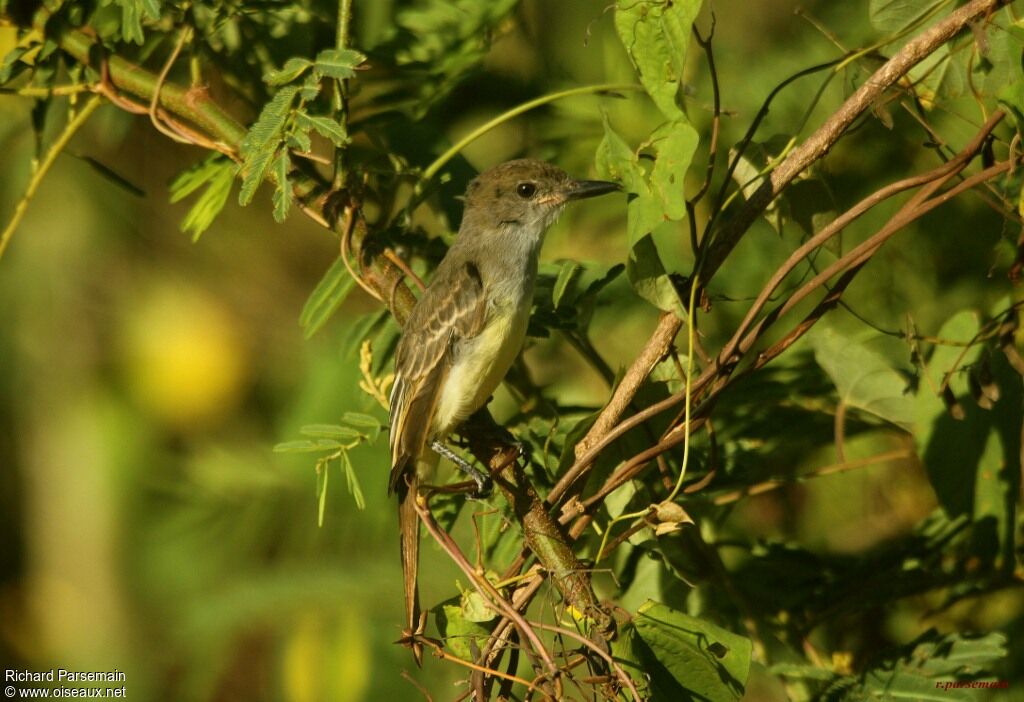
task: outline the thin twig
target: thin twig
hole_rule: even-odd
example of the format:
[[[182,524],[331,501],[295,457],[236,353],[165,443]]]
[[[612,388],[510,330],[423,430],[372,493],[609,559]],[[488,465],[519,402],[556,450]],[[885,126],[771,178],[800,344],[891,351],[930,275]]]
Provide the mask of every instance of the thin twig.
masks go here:
[[[466,575],[482,597],[484,602],[498,613],[511,619],[544,663],[557,688],[560,688],[558,669],[540,638],[526,620],[510,603],[506,601],[496,589],[481,573],[477,572],[456,543],[437,523],[427,506],[417,501],[416,510],[427,531]]]
[[[531,621],[531,626],[558,634],[577,641],[604,660],[631,693],[637,702],[641,702],[642,699],[628,674],[619,665],[614,658],[583,635],[564,627]]]
[[[815,478],[838,474],[852,470],[891,461],[911,458],[914,454],[906,449],[899,449],[865,458],[832,464],[815,469],[796,477],[794,480],[783,480],[773,479],[760,482],[753,485],[718,495],[711,499],[711,503],[717,506],[722,506],[736,502],[744,498],[763,494],[796,483]]]
[[[179,38],[171,54],[158,75],[156,86],[150,101],[148,113],[151,121],[155,128],[169,138],[179,143],[190,144],[191,141],[182,137],[174,130],[164,125],[157,114],[162,88],[171,69],[184,46],[191,36],[193,29],[189,26],[184,26],[181,31]]]
[[[779,164],[765,181],[746,202],[743,208],[718,231],[702,264],[701,279],[709,281],[755,220],[775,198],[796,176],[825,155],[860,115],[870,108],[878,97],[924,59],[968,26],[1007,4],[1011,0],[972,0],[909,41],[859,87],[828,120]]]
[[[0,258],[2,258],[9,244],[14,232],[19,225],[27,210],[29,203],[36,193],[40,185],[54,164],[57,158],[77,132],[85,123],[103,101],[100,96],[94,96],[88,100],[82,109],[67,125],[51,146],[46,155],[32,174],[24,194],[18,202],[10,220],[0,235]]]

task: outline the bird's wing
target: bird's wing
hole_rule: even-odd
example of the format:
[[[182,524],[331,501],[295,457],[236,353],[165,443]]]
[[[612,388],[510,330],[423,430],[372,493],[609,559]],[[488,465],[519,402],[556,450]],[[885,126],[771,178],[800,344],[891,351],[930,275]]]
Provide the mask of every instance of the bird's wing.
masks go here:
[[[407,465],[424,451],[439,396],[452,361],[453,347],[457,341],[475,337],[483,328],[486,320],[487,306],[483,283],[478,269],[472,262],[464,262],[433,282],[407,321],[396,355],[396,375],[390,398],[390,441],[392,465],[388,491],[394,491]]]

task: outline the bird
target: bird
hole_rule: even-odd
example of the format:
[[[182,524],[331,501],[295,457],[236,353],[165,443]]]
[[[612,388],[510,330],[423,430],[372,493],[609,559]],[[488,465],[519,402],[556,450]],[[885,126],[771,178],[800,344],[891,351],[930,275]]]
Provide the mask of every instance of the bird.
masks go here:
[[[400,642],[411,647],[417,664],[421,664],[422,648],[414,639],[423,629],[418,596],[419,519],[415,509],[419,486],[430,479],[442,455],[476,480],[478,493],[488,492],[491,479],[445,445],[444,441],[469,416],[486,404],[518,355],[524,343],[544,235],[569,202],[620,190],[618,183],[594,180],[576,180],[554,164],[532,159],[517,159],[492,167],[474,178],[467,187],[462,220],[456,237],[406,321],[395,353],[395,377],[389,401],[391,468],[387,492],[398,495],[401,561],[403,568],[406,630]]]

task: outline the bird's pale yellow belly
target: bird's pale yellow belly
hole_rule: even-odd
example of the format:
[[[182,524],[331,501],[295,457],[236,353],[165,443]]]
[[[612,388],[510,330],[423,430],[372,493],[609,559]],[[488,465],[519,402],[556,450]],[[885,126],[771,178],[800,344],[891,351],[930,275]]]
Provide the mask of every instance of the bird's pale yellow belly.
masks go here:
[[[484,329],[474,339],[465,341],[449,373],[439,398],[433,425],[433,435],[442,437],[448,434],[484,404],[500,383],[522,348],[529,316],[529,305],[521,305],[519,309],[509,314],[496,313]]]

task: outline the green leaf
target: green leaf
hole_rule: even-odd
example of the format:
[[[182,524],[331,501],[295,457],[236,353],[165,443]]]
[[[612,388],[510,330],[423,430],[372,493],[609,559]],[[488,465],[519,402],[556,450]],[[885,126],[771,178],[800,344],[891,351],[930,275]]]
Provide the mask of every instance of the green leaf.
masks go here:
[[[319,451],[324,448],[317,442],[306,440],[297,440],[293,441],[277,443],[272,450],[276,453],[302,453]]]
[[[670,311],[681,317],[685,317],[686,306],[680,297],[675,285],[665,269],[652,236],[649,234],[644,236],[633,246],[626,264],[627,277],[637,294],[661,310]]]
[[[356,283],[346,268],[343,260],[339,257],[331,266],[308,298],[300,315],[299,322],[304,331],[304,336],[308,339],[320,329],[343,302]]]
[[[375,441],[380,434],[383,428],[381,422],[374,417],[369,415],[355,412],[345,412],[342,417],[342,421],[352,426],[369,431],[367,437],[371,441]]]
[[[290,85],[281,89],[265,104],[256,121],[245,136],[239,149],[244,160],[242,166],[242,187],[239,193],[239,204],[244,205],[251,203],[256,190],[263,181],[276,155],[292,108],[292,102],[299,90],[298,86]],[[274,209],[275,216],[288,207],[282,202],[276,202]]]
[[[342,467],[346,477],[347,486],[355,501],[357,508],[361,510],[365,509],[365,499],[355,471],[353,467],[347,451],[342,451],[341,458]]]
[[[299,128],[290,133],[286,137],[286,143],[289,148],[300,153],[310,153],[312,145],[308,130]]]
[[[998,93],[997,96],[999,102],[1013,118],[1016,123],[1018,132],[1024,131],[1024,81],[1012,81],[1004,86]],[[1021,211],[1022,207],[1017,209]]]
[[[160,0],[113,0],[121,9],[121,37],[126,41],[142,44],[144,40],[142,21],[143,16],[155,21],[160,18]],[[111,0],[106,0],[103,4],[107,5],[111,4]]]
[[[473,649],[480,650],[485,644],[492,628],[494,620],[489,623],[470,620],[465,615],[461,598],[451,598],[433,610],[437,621],[437,626],[447,648],[455,655],[465,660],[474,660]]]
[[[966,311],[953,316],[943,326],[937,336],[945,342],[938,345],[925,366],[915,402],[916,421],[915,442],[939,502],[951,518],[966,514],[973,521],[973,551],[988,564],[1008,569],[1013,567],[1017,500],[1021,478],[1019,467],[1021,444],[1020,426],[1024,418],[1021,377],[1008,366],[1001,354],[993,359],[993,371],[1002,395],[991,410],[982,409],[970,396],[966,368],[981,359],[982,347],[977,337],[980,325],[977,315]],[[997,304],[997,309],[1005,309],[1008,303],[1005,298]],[[946,394],[940,390],[944,382],[949,386]]]
[[[268,145],[275,145],[279,135],[285,123],[295,97],[300,89],[296,86],[285,86],[279,90],[263,108],[259,116],[241,142],[240,149],[243,156],[264,151]]]
[[[279,223],[286,219],[292,203],[293,197],[292,187],[288,179],[288,174],[291,169],[291,162],[287,149],[282,149],[273,164],[273,171],[275,175],[276,187],[273,198],[274,207],[273,212],[274,219]]]
[[[928,11],[946,0],[870,0],[868,11],[871,24],[878,30],[889,33],[897,32],[904,29],[923,17]]]
[[[650,141],[656,153],[656,157],[650,180],[652,194],[660,204],[663,219],[680,220],[686,216],[684,189],[684,180],[699,141],[699,137],[695,129],[683,118],[662,124],[651,134]]]
[[[462,614],[468,622],[483,623],[495,620],[497,614],[492,607],[489,606],[483,596],[476,589],[473,589],[463,592],[460,601],[460,605]]]
[[[192,234],[193,241],[197,241],[203,232],[209,228],[216,217],[224,208],[230,195],[231,189],[238,171],[237,165],[229,159],[219,154],[204,160],[179,175],[170,185],[170,199],[172,203],[180,201],[206,184],[206,189],[195,202],[180,225],[182,231]]]
[[[307,130],[311,129],[316,131],[339,147],[345,145],[349,140],[345,127],[335,120],[329,117],[312,115],[299,111],[296,115],[296,124],[301,128]]]
[[[944,44],[927,56],[910,70],[907,75],[922,106],[926,109],[932,109],[939,99],[940,91],[951,63],[949,44]]]
[[[677,98],[681,85],[693,22],[701,8],[702,0],[670,0],[652,1],[618,0],[615,15],[615,27],[645,89],[665,117],[671,120],[684,117]]]
[[[598,172],[604,176],[620,182],[630,196],[627,207],[627,237],[631,246],[664,222],[682,220],[686,215],[685,197],[683,189],[685,177],[698,143],[697,131],[682,117],[663,124],[654,131],[648,143],[654,154],[654,164],[649,175],[644,171],[639,158],[612,128],[606,116],[604,123],[604,137],[598,148],[596,163]]]
[[[366,60],[366,56],[352,49],[325,49],[318,54],[315,61],[315,72],[320,76],[338,79],[345,79],[352,78],[355,74],[354,68]]]
[[[651,692],[651,682],[657,677],[663,676],[668,677],[662,666],[655,661],[647,660],[654,657],[642,640],[635,627],[632,623],[628,623],[620,629],[617,636],[611,641],[611,652],[614,658],[631,678],[642,700],[653,699]],[[671,699],[670,696],[662,695],[660,699]]]
[[[273,98],[265,105],[256,121],[251,127],[240,145],[240,152],[244,160],[242,165],[243,181],[239,197],[240,204],[245,205],[251,201],[258,187],[263,180],[274,158],[295,97],[299,88],[295,86],[286,86],[277,92]]]
[[[16,47],[8,52],[0,65],[0,84],[6,83],[15,75],[28,68],[30,65],[20,61],[21,58],[36,47],[38,43],[27,43]],[[14,71],[17,67],[17,73]]]
[[[301,434],[312,437],[329,438],[349,440],[359,438],[360,434],[352,428],[343,426],[326,424],[313,424],[303,426],[300,430]]]
[[[890,659],[870,670],[863,676],[862,691],[870,699],[944,702],[950,700],[978,700],[978,690],[970,687],[956,687],[957,682],[975,680],[986,677],[985,668],[1006,656],[1006,637],[999,632],[979,637],[957,634],[940,636],[932,630],[904,648],[905,653],[894,661]]]
[[[767,671],[773,675],[798,679],[821,680],[831,680],[836,677],[836,674],[830,670],[812,665],[787,663],[780,663],[771,666]]]
[[[251,202],[258,188],[265,178],[274,155],[273,149],[256,154],[245,160],[242,169],[243,174],[242,183],[239,194],[239,204],[245,206]]]
[[[552,290],[552,305],[557,308],[565,293],[568,287],[578,276],[583,269],[581,265],[573,261],[567,261],[562,264]]]
[[[159,19],[161,10],[160,4],[161,6],[160,0],[138,0],[144,13],[151,19]]]
[[[830,327],[819,325],[810,336],[816,361],[829,376],[837,388],[840,400],[849,407],[855,407],[908,430],[912,430],[914,414],[914,402],[907,393],[908,381],[881,356]]]
[[[1005,634],[994,632],[985,635],[950,634],[943,636],[936,636],[932,641],[928,636],[914,647],[911,657],[914,664],[931,675],[979,674],[987,667],[1007,655],[1007,640]]]
[[[362,427],[366,428],[379,429],[381,425],[380,421],[374,417],[366,414],[348,411],[343,414],[343,421],[354,426]]]
[[[277,86],[291,82],[299,77],[314,65],[312,61],[299,57],[295,57],[287,60],[280,70],[274,70],[270,71],[263,76],[263,80],[270,86]]]
[[[649,600],[639,608],[634,623],[640,636],[660,663],[672,676],[678,684],[697,698],[711,702],[734,702],[742,697],[749,672],[752,646],[749,640],[710,623]]]
[[[321,80],[317,73],[313,72],[305,78],[300,89],[300,97],[303,101],[308,102],[312,101],[318,96],[321,89]]]

